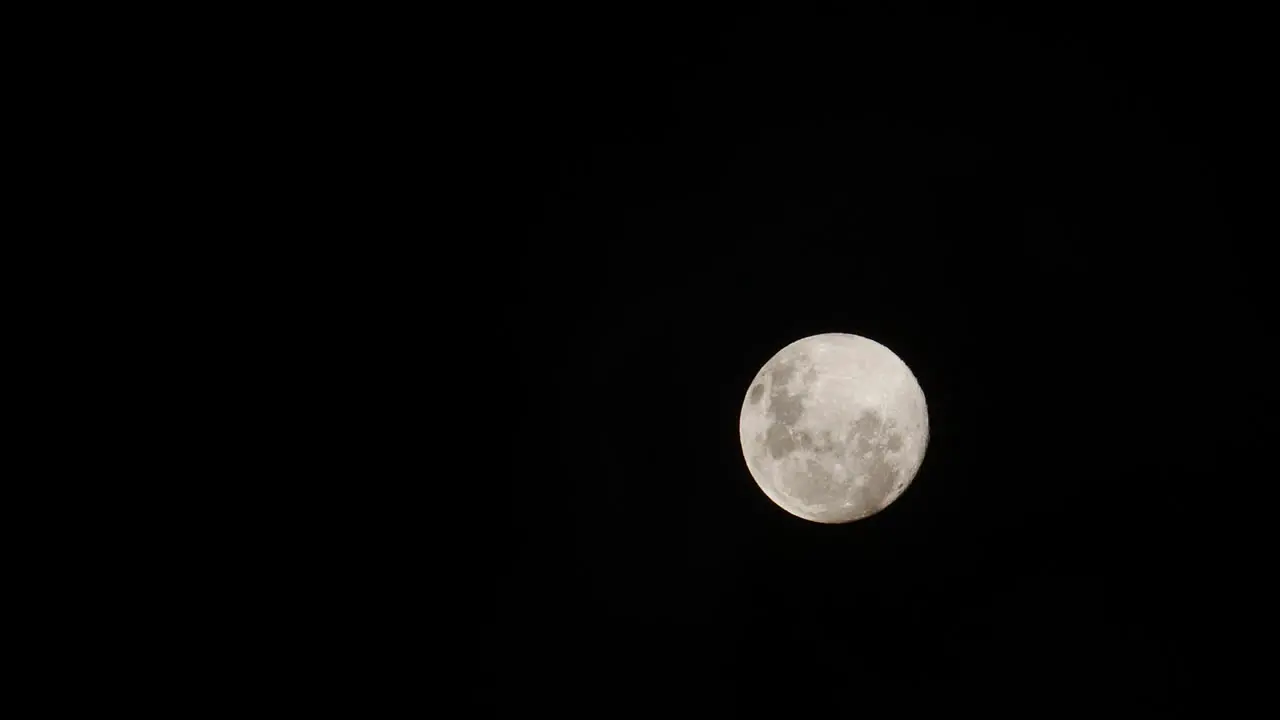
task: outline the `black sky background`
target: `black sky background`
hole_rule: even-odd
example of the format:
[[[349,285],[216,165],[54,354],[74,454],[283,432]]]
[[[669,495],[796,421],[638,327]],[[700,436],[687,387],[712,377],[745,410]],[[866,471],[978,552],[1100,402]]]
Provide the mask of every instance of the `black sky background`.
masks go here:
[[[1267,335],[1259,306],[1263,240],[1241,215],[1251,202],[1258,79],[1249,19],[1160,12],[969,14],[904,6],[890,12],[756,3],[698,13],[646,5],[529,10],[496,23],[492,46],[500,213],[520,225],[518,256],[509,264],[506,343],[519,359],[522,405],[514,419],[509,514],[493,538],[500,567],[489,613],[486,703],[512,711],[538,708],[602,717],[638,709],[737,716],[777,709],[798,716],[879,710],[1120,708],[1169,716],[1203,692],[1216,649],[1243,640],[1228,618],[1251,582],[1241,509],[1259,478],[1261,384]],[[737,440],[737,415],[750,378],[773,353],[794,339],[821,332],[859,333],[890,346],[915,371],[929,402],[932,444],[910,491],[880,515],[843,527],[806,523],[773,506],[748,475]]]

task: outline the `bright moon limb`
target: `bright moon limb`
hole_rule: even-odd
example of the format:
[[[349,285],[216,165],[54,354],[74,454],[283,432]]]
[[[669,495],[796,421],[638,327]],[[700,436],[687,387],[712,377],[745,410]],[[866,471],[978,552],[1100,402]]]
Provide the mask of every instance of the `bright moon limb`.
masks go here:
[[[740,439],[748,470],[763,492],[778,505],[797,517],[821,523],[847,523],[883,511],[905,491],[922,465],[929,434],[927,407],[921,387],[907,365],[887,347],[867,338],[851,334],[829,333],[803,338],[781,349],[760,369],[746,392],[740,417]]]

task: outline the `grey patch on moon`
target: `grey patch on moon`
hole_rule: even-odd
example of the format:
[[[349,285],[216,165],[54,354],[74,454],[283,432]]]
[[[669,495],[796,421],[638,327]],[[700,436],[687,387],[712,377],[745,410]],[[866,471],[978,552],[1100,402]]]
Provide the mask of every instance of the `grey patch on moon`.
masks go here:
[[[789,427],[794,426],[799,420],[804,410],[803,395],[790,395],[783,389],[780,393],[776,388],[770,400],[768,412],[775,424],[783,425]]]
[[[842,501],[844,497],[844,489],[833,483],[831,473],[817,460],[811,458],[806,461],[806,465],[797,475],[798,480],[789,487],[789,493],[809,505],[815,505],[819,506]]]
[[[819,434],[820,442],[816,449],[820,451],[828,451],[833,449],[833,438],[830,430],[822,429]]]
[[[860,489],[862,505],[877,510],[882,509],[890,500],[900,473],[897,462],[882,450],[878,452],[872,450],[881,444],[887,449],[891,439],[882,434],[883,423],[874,411],[869,411],[855,424],[862,428],[858,443],[859,450],[867,454],[862,463],[862,468],[866,482]]]
[[[805,393],[794,394],[787,388],[796,371],[796,358],[779,364],[771,373],[772,389],[765,411],[771,422],[766,431],[765,445],[773,459],[780,459],[792,454],[801,444],[793,430],[803,414]]]
[[[772,382],[776,393],[778,388],[784,388],[794,374],[795,373],[794,360],[781,362],[772,372],[771,375]]]
[[[751,404],[758,404],[763,396],[765,389],[763,383],[758,383],[751,389],[750,400]]]
[[[776,459],[785,457],[795,450],[797,446],[789,428],[776,422],[770,426],[766,432],[765,444],[771,456]]]

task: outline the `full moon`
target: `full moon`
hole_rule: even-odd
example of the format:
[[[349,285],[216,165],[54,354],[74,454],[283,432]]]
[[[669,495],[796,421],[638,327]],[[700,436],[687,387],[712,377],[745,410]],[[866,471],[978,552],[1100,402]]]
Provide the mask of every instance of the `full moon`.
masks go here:
[[[761,490],[778,505],[798,518],[835,525],[865,518],[886,508],[906,490],[922,464],[930,434],[924,393],[909,367],[887,347],[867,338],[851,334],[831,333],[806,337],[784,347],[761,368],[748,388],[740,416],[740,440],[748,469]]]

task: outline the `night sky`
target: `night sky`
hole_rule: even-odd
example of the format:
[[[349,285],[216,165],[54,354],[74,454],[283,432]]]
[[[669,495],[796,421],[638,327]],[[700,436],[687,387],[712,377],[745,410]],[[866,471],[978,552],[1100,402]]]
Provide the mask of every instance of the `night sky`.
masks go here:
[[[1240,217],[1256,194],[1248,180],[1254,83],[1246,21],[1150,14],[1030,16],[780,9],[757,3],[699,15],[628,4],[610,9],[530,10],[501,24],[494,60],[506,70],[493,90],[504,110],[501,162],[492,172],[508,200],[493,209],[519,224],[502,340],[519,361],[520,405],[508,436],[514,448],[488,625],[493,644],[484,703],[605,718],[638,710],[723,718],[773,711],[799,716],[950,710],[1126,709],[1170,716],[1197,692],[1233,591],[1231,512],[1248,490],[1263,440],[1254,422],[1265,334],[1257,302],[1260,239]],[[772,505],[748,474],[738,441],[738,412],[754,372],[788,342],[823,331],[862,334],[888,346],[912,367],[928,399],[932,440],[911,488],[882,514],[840,527],[805,522]]]

